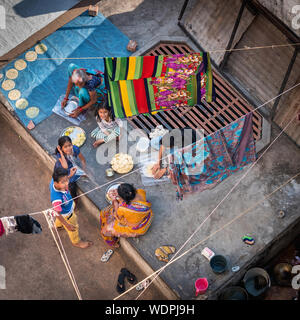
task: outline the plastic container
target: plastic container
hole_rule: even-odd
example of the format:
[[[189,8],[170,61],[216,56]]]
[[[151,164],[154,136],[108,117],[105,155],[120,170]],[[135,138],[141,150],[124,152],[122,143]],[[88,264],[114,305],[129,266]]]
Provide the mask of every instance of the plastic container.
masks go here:
[[[210,261],[211,259],[215,254],[212,250],[207,247],[205,247],[201,252],[202,255],[204,256]]]
[[[248,270],[244,276],[243,281],[245,288],[249,294],[255,297],[259,296],[265,292],[271,285],[271,283],[270,278],[268,274],[264,269],[260,268],[253,268],[249,270]]]
[[[219,274],[224,272],[227,268],[227,261],[225,257],[221,255],[215,255],[211,258],[210,263],[210,265],[212,269],[214,272]]]
[[[219,300],[248,300],[248,296],[247,292],[244,288],[236,286],[231,286],[233,287],[229,287],[223,290],[219,297]]]
[[[149,139],[145,137],[141,137],[138,142],[136,147],[139,152],[146,152],[148,150],[150,143]]]
[[[204,294],[207,290],[208,286],[208,282],[206,278],[198,278],[195,282],[196,296],[198,296],[198,294]]]

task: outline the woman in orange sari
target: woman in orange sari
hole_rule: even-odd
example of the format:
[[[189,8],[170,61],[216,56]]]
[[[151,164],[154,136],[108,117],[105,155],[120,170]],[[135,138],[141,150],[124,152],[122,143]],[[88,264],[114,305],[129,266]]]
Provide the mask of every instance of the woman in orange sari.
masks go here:
[[[145,234],[152,223],[153,215],[151,207],[151,203],[146,200],[146,192],[142,189],[136,189],[130,184],[124,183],[119,186],[117,190],[111,193],[110,196],[113,200],[111,205],[105,208],[100,211],[100,217],[101,235],[107,244],[114,247],[119,247],[119,237],[136,237]]]

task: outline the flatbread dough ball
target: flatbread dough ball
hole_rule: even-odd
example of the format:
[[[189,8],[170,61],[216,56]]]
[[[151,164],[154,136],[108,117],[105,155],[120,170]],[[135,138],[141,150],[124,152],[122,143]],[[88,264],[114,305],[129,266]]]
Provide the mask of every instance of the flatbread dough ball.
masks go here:
[[[25,54],[25,58],[26,60],[31,62],[36,60],[37,58],[37,53],[34,51],[29,51]]]
[[[28,101],[26,99],[22,98],[18,100],[17,99],[15,106],[16,104],[16,108],[21,110],[26,109],[28,105]]]
[[[27,109],[26,112],[26,116],[29,118],[35,118],[39,113],[39,108],[35,107],[31,107]]]
[[[6,76],[8,79],[16,79],[18,76],[18,71],[15,69],[13,68],[8,70],[7,69]]]
[[[12,80],[5,80],[2,84],[2,88],[7,91],[14,89],[15,85],[15,82]]]
[[[21,92],[19,90],[15,89],[13,90],[11,90],[8,94],[8,98],[11,100],[18,100],[20,98],[21,94]]]
[[[45,44],[41,43],[35,46],[35,50],[37,54],[44,54],[47,50],[47,46]]]
[[[27,63],[22,59],[20,59],[16,61],[14,65],[16,69],[20,71],[26,68],[27,67]]]

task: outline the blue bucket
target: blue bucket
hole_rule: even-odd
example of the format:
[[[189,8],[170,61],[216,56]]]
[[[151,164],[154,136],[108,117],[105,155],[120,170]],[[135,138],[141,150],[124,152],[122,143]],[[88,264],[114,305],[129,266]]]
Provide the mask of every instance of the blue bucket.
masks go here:
[[[216,255],[212,257],[210,261],[210,265],[212,269],[215,273],[223,273],[227,268],[227,261],[225,257],[221,255]]]

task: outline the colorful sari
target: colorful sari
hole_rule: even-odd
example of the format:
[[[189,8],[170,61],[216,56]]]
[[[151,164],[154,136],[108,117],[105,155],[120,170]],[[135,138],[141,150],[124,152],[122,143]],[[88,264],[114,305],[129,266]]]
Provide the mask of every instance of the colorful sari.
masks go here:
[[[215,93],[209,53],[205,52],[200,53],[180,54],[165,56],[161,55],[157,56],[137,56],[110,58],[104,58],[105,72],[104,74],[108,96],[108,104],[112,109],[116,118],[125,118],[142,114],[146,114],[155,113],[159,111],[185,106],[192,106],[196,104],[200,104],[204,98],[208,103],[215,99]]]
[[[252,126],[252,113],[248,113],[247,115],[235,121],[231,124],[226,126],[192,145],[175,152],[169,155],[169,172],[172,183],[177,186],[177,199],[182,200],[184,195],[203,191],[214,187],[228,177],[256,160],[256,152]]]
[[[120,203],[119,207],[116,213],[114,213],[113,206],[111,205],[105,208],[100,211],[100,219],[101,235],[107,244],[112,245],[116,244],[119,240],[120,237],[136,237],[145,234],[149,228],[152,222],[153,216],[151,207],[151,203],[146,201],[146,192],[141,189],[137,189],[137,193],[142,197],[143,201],[134,201],[128,205],[124,202]]]

